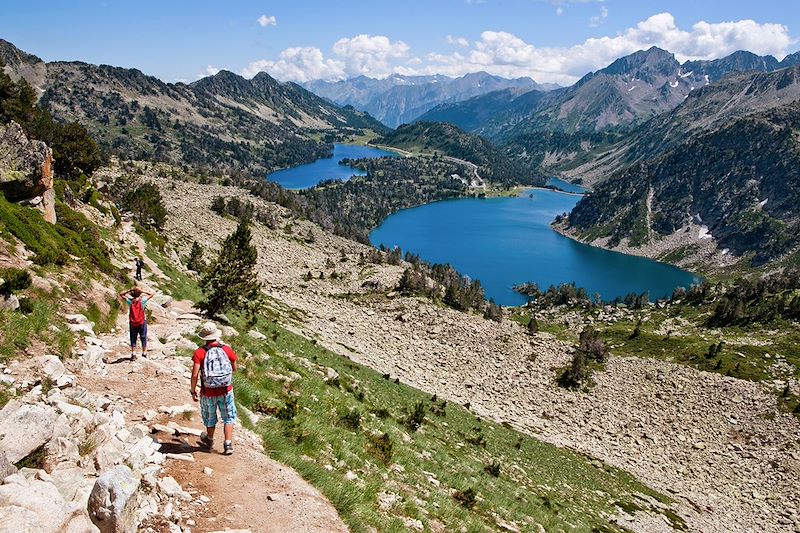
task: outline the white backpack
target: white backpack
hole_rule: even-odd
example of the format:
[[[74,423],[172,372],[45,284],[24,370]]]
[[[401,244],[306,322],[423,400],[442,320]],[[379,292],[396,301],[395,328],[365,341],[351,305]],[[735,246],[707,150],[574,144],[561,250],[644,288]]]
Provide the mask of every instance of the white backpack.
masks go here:
[[[229,357],[221,346],[213,346],[206,348],[206,353],[202,367],[202,381],[205,388],[211,388],[226,387],[232,385],[232,377],[233,369]]]

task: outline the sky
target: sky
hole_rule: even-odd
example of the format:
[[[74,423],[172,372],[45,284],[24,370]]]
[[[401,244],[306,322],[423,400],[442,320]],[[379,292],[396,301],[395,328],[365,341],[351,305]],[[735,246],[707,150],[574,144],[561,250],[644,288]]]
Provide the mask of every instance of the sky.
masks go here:
[[[190,82],[224,68],[250,78],[262,70],[281,80],[304,82],[315,79],[336,80],[362,75],[383,78],[394,72],[408,75],[441,74],[457,76],[482,70],[506,77],[529,76],[541,83],[571,84],[586,73],[606,66],[618,57],[655,45],[673,52],[678,60],[719,58],[740,49],[782,57],[800,49],[800,11],[793,0],[335,0],[242,0],[224,1],[145,0],[131,1],[91,0],[14,2],[2,8],[0,37],[47,61],[70,60],[135,68],[166,81]]]

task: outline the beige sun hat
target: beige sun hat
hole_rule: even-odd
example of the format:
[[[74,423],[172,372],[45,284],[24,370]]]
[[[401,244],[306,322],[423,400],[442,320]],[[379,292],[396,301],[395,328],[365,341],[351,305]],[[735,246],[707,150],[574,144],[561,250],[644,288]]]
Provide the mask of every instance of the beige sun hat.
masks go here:
[[[214,322],[206,322],[202,327],[198,335],[202,340],[219,340],[221,336],[221,332]]]

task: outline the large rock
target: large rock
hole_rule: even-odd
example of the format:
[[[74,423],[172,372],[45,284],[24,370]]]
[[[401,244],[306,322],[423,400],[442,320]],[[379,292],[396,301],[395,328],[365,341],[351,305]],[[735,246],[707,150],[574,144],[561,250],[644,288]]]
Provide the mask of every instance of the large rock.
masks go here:
[[[43,375],[54,382],[64,375],[65,371],[64,365],[58,357],[54,355],[44,355],[36,359],[39,367]]]
[[[52,151],[44,142],[28,139],[21,127],[14,121],[5,126],[0,126],[0,189],[8,200],[16,202],[37,199],[33,203],[42,210],[45,219],[51,223],[56,223],[55,196],[53,188],[53,158]]]
[[[88,505],[89,516],[94,524],[100,529],[101,533],[135,533],[137,526],[135,514],[137,503],[137,492],[141,481],[126,465],[118,465],[101,475],[96,481],[89,498]]]
[[[92,532],[97,530],[87,521],[85,511],[79,507],[67,504],[54,484],[36,479],[26,480],[20,476],[16,483],[8,483],[0,486],[0,530],[12,532],[65,533]]]
[[[13,311],[17,310],[20,306],[19,300],[17,296],[12,294],[0,294],[0,310],[7,311]]]
[[[0,412],[0,451],[4,451],[9,462],[16,463],[38,448],[45,444],[51,439],[55,422],[59,414],[51,407],[40,404],[24,404],[12,399]]]

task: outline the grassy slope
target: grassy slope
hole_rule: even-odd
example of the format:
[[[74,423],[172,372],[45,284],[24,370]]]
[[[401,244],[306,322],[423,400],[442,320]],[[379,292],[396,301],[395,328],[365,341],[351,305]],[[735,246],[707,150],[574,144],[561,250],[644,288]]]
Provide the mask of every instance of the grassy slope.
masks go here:
[[[430,530],[438,523],[447,531],[481,531],[497,529],[496,520],[516,523],[523,530],[535,530],[538,522],[548,531],[571,530],[577,531],[620,530],[608,520],[622,508],[650,505],[634,496],[638,492],[661,498],[622,471],[592,464],[590,458],[537,441],[507,427],[482,420],[463,407],[432,400],[430,396],[352,362],[270,322],[261,329],[269,338],[261,342],[241,335],[234,344],[239,351],[252,353],[236,381],[237,401],[253,410],[274,415],[265,417],[255,426],[273,457],[292,466],[325,493],[354,531],[368,531],[370,526],[382,531],[406,531],[400,516],[418,519]],[[385,464],[373,450],[372,437],[388,433],[394,452]],[[414,433],[404,423],[418,402],[423,402],[426,410],[424,424]],[[459,504],[450,493],[472,488],[477,492],[477,502],[472,511]],[[383,511],[377,504],[382,491],[399,495],[398,501]],[[339,420],[350,411],[361,415],[358,429],[348,428]],[[326,368],[333,368],[339,375],[338,384],[325,383]],[[496,478],[483,469],[496,462],[501,474]],[[297,414],[290,418],[286,406],[297,398]],[[347,481],[348,471],[356,474],[359,480]]]

